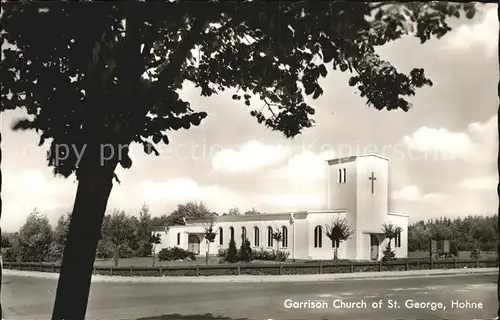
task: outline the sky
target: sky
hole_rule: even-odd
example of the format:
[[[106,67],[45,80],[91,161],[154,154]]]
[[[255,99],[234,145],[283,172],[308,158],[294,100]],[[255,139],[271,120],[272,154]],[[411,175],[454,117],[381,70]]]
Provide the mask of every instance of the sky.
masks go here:
[[[389,211],[408,214],[411,221],[447,216],[452,218],[471,214],[493,215],[497,209],[496,185],[498,178],[496,163],[498,140],[496,112],[499,104],[496,88],[498,80],[498,23],[495,4],[484,5],[473,20],[454,20],[454,30],[441,39],[422,44],[416,39],[407,37],[379,48],[379,54],[402,71],[407,72],[416,67],[424,69],[435,86],[419,89],[411,100],[413,107],[410,111],[378,111],[367,106],[355,89],[348,86],[348,74],[332,72],[322,81],[324,95],[311,103],[316,110],[316,126],[305,130],[303,134],[293,139],[285,139],[280,133],[270,131],[250,116],[248,106],[231,99],[232,92],[225,92],[209,98],[201,97],[198,90],[188,84],[180,93],[183,99],[190,101],[194,109],[207,112],[208,116],[199,127],[171,133],[169,146],[159,146],[160,156],[145,155],[140,145],[132,145],[131,152],[133,166],[130,170],[116,169],[121,184],[115,183],[108,204],[108,210],[121,209],[136,216],[143,204],[149,205],[152,215],[169,214],[179,204],[189,201],[202,201],[213,211],[221,213],[237,205],[242,212],[254,208],[264,213],[326,209],[326,159],[373,152],[390,158]],[[44,159],[48,146],[37,147],[38,138],[36,132],[13,132],[10,128],[13,121],[25,115],[18,110],[1,114],[3,184],[2,189],[3,211],[1,225],[3,231],[16,231],[35,208],[55,223],[61,214],[71,211],[77,186],[74,176],[67,179],[54,175]]]

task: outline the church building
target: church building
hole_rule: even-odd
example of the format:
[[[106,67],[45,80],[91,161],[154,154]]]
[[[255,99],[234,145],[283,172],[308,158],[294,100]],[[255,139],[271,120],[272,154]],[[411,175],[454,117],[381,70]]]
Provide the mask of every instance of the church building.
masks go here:
[[[332,259],[334,254],[334,245],[326,234],[326,226],[331,225],[338,218],[346,218],[354,233],[347,241],[341,242],[338,251],[338,259],[378,261],[382,258],[382,253],[389,241],[382,231],[383,223],[401,227],[402,231],[399,236],[392,240],[391,247],[397,258],[406,258],[408,251],[407,243],[408,235],[408,215],[388,212],[389,176],[389,159],[376,154],[365,154],[357,156],[345,157],[327,161],[327,206],[325,210],[276,213],[249,215],[219,216],[215,219],[214,230],[217,234],[214,242],[210,244],[210,254],[217,254],[219,249],[227,249],[231,238],[235,240],[237,248],[241,247],[242,239],[248,239],[253,250],[276,250],[277,245],[272,237],[273,230],[280,229],[284,239],[279,243],[280,251],[289,251],[289,259],[311,260],[322,259]],[[205,236],[205,229],[210,220],[202,218],[186,218],[186,225],[178,226],[171,226],[159,233],[163,241],[155,247],[157,251],[167,247],[179,247],[204,256],[208,245]]]

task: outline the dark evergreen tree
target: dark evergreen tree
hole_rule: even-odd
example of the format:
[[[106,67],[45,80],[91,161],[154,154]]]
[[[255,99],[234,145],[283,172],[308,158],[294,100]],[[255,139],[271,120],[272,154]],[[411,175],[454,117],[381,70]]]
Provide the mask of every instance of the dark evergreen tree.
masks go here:
[[[244,240],[246,241],[243,241],[239,251],[239,261],[245,262],[249,262],[252,261],[252,252],[251,245],[248,239]]]
[[[231,263],[235,263],[239,261],[238,253],[234,239],[231,239],[229,243],[229,247],[226,254],[225,261]]]

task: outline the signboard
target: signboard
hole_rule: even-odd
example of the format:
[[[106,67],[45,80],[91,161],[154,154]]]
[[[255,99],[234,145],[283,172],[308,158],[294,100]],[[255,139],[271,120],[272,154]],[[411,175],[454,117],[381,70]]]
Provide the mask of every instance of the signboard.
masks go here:
[[[450,241],[448,240],[442,240],[443,244],[442,242],[442,247],[443,253],[447,254],[450,253]]]

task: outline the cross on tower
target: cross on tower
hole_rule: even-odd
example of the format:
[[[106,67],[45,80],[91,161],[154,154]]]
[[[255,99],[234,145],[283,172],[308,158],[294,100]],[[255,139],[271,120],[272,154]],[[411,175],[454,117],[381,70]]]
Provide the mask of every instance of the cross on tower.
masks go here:
[[[374,176],[374,172],[372,172],[370,178],[369,176],[369,180],[371,180],[371,191],[373,195],[374,192],[374,184],[375,180],[376,180],[378,179]]]

